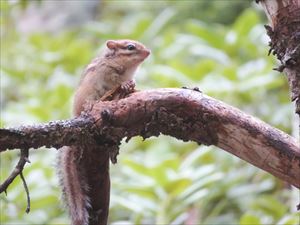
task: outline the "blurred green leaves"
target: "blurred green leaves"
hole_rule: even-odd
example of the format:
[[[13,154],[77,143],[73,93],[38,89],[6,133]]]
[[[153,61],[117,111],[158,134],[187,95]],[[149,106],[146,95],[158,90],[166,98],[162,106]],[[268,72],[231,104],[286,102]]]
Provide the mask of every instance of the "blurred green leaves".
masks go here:
[[[136,77],[138,89],[166,87],[198,86],[204,93],[229,103],[289,133],[292,132],[292,110],[288,95],[288,88],[284,77],[271,69],[277,65],[273,57],[268,57],[267,39],[259,11],[251,7],[250,1],[160,1],[160,5],[153,1],[104,1],[99,5],[100,11],[96,19],[80,26],[55,33],[20,33],[16,28],[18,23],[13,15],[20,13],[19,8],[30,7],[31,1],[19,1],[13,2],[1,1],[1,116],[0,121],[2,127],[61,119],[70,117],[72,95],[85,65],[97,54],[107,39],[128,38],[140,40],[152,50],[152,56],[143,64]],[[299,215],[290,210],[291,198],[290,192],[280,181],[233,156],[212,147],[199,146],[194,143],[184,143],[169,137],[161,136],[143,141],[139,138],[134,138],[128,143],[122,145],[118,164],[111,167],[112,187],[110,218],[111,224],[186,224],[188,220],[198,224],[299,224]],[[31,151],[30,159],[32,163],[26,166],[25,173],[32,197],[32,211],[25,216],[26,198],[19,178],[8,188],[8,196],[1,195],[0,211],[1,211],[0,223],[31,224],[67,224],[67,215],[59,206],[59,197],[58,180],[55,174],[55,151]],[[16,162],[17,153],[8,152],[1,155],[1,182],[9,174]]]

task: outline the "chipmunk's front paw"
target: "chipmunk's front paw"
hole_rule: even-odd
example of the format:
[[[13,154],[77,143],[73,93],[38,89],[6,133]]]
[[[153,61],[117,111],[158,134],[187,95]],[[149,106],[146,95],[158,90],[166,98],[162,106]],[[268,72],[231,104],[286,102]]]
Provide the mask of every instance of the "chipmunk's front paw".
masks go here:
[[[124,93],[124,95],[127,95],[133,92],[134,92],[135,87],[135,83],[134,80],[130,80],[128,81],[127,81],[121,84],[120,88],[122,93]]]

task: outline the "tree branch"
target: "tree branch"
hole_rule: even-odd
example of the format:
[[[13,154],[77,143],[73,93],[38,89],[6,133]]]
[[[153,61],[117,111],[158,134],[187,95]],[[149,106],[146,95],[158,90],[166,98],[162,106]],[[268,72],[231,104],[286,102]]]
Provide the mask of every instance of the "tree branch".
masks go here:
[[[137,92],[124,99],[111,101],[100,101],[94,104],[91,110],[74,119],[63,121],[51,122],[45,125],[33,126],[24,126],[16,129],[0,129],[0,151],[27,146],[36,148],[44,146],[57,148],[67,145],[86,145],[88,141],[104,146],[115,146],[124,137],[130,138],[137,135],[141,135],[145,138],[162,134],[169,135],[185,141],[195,141],[207,145],[214,145],[219,147],[291,184],[300,189],[300,150],[297,142],[294,138],[271,126],[237,109],[194,90],[180,89],[158,89],[146,91]],[[114,151],[112,159],[118,154],[117,150]],[[101,150],[96,153],[101,155]]]
[[[85,143],[90,140],[89,136],[92,128],[92,124],[94,123],[93,118],[86,114],[82,114],[80,117],[68,120],[60,121],[52,121],[46,124],[37,125],[29,126],[22,126],[18,128],[4,129],[0,129],[0,152],[8,149],[21,148],[38,148],[44,146],[50,148],[50,147],[59,148],[65,145],[69,146],[74,145],[80,145],[81,143]]]

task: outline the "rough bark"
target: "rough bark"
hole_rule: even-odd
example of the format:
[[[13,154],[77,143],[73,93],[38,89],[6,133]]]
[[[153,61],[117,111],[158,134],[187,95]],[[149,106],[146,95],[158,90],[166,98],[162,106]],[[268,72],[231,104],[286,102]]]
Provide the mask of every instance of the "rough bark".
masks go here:
[[[101,145],[102,149],[95,149],[94,157],[104,152],[105,147],[110,150],[111,160],[115,162],[120,140],[124,137],[130,138],[137,135],[141,135],[145,138],[162,134],[169,135],[185,141],[194,141],[200,144],[214,145],[219,147],[293,185],[300,189],[300,150],[295,139],[279,130],[226,104],[205,95],[197,91],[184,89],[159,89],[134,93],[125,99],[102,102],[97,102],[89,113],[83,114],[79,117],[71,120],[54,122],[39,126],[30,126],[7,130],[0,128],[0,151],[16,148],[32,147],[36,148],[43,146],[58,148],[67,145],[75,145],[88,142]]]
[[[281,73],[283,71],[287,76],[290,89],[291,96],[291,100],[296,102],[296,113],[300,116],[300,0],[259,0],[260,4],[262,5],[270,23],[270,26],[266,26],[267,32],[271,40],[269,44],[270,46],[270,50],[277,58],[281,63],[278,69]]]

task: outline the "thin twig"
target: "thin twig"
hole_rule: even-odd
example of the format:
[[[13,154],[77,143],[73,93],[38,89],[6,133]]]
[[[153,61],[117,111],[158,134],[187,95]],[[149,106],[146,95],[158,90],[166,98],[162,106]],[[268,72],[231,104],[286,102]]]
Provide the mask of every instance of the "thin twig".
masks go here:
[[[30,211],[30,199],[29,190],[25,179],[21,170],[20,176],[22,180],[23,184],[26,194],[27,198],[27,202],[26,213],[29,213]]]
[[[4,190],[5,194],[8,187],[13,181],[22,171],[26,162],[29,162],[28,157],[28,149],[21,149],[21,153],[20,158],[15,168],[9,176],[0,186],[0,192],[1,194]]]

